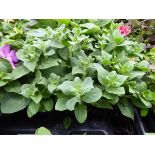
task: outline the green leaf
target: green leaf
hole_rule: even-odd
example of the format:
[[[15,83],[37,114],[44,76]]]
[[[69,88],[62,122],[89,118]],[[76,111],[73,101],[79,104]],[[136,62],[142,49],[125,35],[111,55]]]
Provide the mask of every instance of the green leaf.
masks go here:
[[[90,29],[94,28],[96,25],[92,23],[84,23],[86,24],[81,24],[80,26],[85,28]]]
[[[108,93],[107,92],[103,92],[102,95],[104,97],[107,99],[113,100],[117,95]]]
[[[56,59],[49,57],[47,58],[43,58],[40,65],[39,64],[39,69],[45,69],[49,68],[53,66],[57,66],[60,64],[58,63],[59,59]]]
[[[0,57],[0,71],[6,72],[10,72],[12,69],[12,68],[8,60],[4,59]]]
[[[117,74],[115,71],[112,71],[112,73],[111,71],[107,77],[106,76],[107,84],[109,84],[109,86],[114,87],[119,87],[126,81],[127,77],[127,76]],[[106,82],[105,83],[106,85]]]
[[[35,102],[31,101],[28,107],[29,111],[34,115],[39,111],[40,105],[41,104],[36,104]]]
[[[22,77],[30,72],[27,68],[22,65],[18,65],[16,69],[12,71],[11,76],[13,79],[14,80],[18,79]]]
[[[40,28],[38,29],[33,29],[27,32],[28,37],[29,36],[38,37],[43,37],[47,34],[46,33],[45,29]]]
[[[116,49],[117,44],[113,41],[112,41],[110,42],[109,42],[104,50],[107,52],[112,51],[115,47]]]
[[[76,103],[80,103],[80,99],[76,97],[72,97],[74,98],[69,99],[66,104],[67,109],[71,111],[73,111],[76,104]]]
[[[51,94],[46,87],[42,89],[44,90],[41,91],[42,98],[46,99],[52,96],[51,95]]]
[[[14,81],[10,83],[4,87],[5,91],[9,92],[20,93],[20,91],[21,85],[19,81]]]
[[[146,73],[142,71],[131,71],[129,75],[129,80],[131,80],[135,78],[141,79]]]
[[[149,71],[149,67],[150,69],[149,65],[150,66],[148,62],[149,61],[144,60],[142,61],[137,64],[136,63],[136,67],[142,71],[146,71],[145,72]]]
[[[120,73],[122,74],[129,73],[129,75],[132,70],[133,70],[135,62],[133,61],[128,61],[122,64],[120,69],[119,70]]]
[[[72,75],[80,74],[84,74],[85,73],[82,67],[78,66],[74,66],[73,68],[72,66]]]
[[[88,78],[85,78],[83,82],[84,88],[84,93],[89,92],[93,87],[94,89],[93,82],[93,81],[91,77],[86,77]]]
[[[109,88],[104,89],[109,93],[118,95],[122,95],[126,93],[125,92],[124,87],[120,87],[116,88],[109,87]]]
[[[107,65],[110,64],[112,57],[112,55],[104,51],[101,52],[102,56],[100,57],[99,55],[99,58],[101,62],[103,65]]]
[[[154,55],[155,55],[155,48],[151,48],[149,52],[149,54]]]
[[[47,110],[45,111],[51,111],[52,110],[54,105],[53,100],[49,98],[50,99],[45,99],[40,102],[45,106],[43,107]]]
[[[42,81],[43,78],[41,73],[40,70],[36,70],[35,75],[35,77],[32,84],[35,84],[41,81]]]
[[[80,26],[88,29],[82,31],[84,32],[82,33],[86,34],[90,34],[99,33],[101,29],[100,28],[100,27],[92,23],[84,23],[86,24],[81,24]]]
[[[44,127],[41,127],[37,129],[36,128],[35,135],[52,135],[52,133],[51,133],[49,129],[48,131],[48,129]]]
[[[62,94],[69,95],[74,95],[75,94],[74,91],[75,91],[74,88],[74,82],[72,81],[67,81],[63,82],[60,86],[59,84],[58,89],[59,89],[64,93]]]
[[[29,69],[33,71],[35,67],[34,67],[40,56],[42,51],[40,50],[38,50],[37,46],[36,48],[34,43],[34,45],[28,44],[23,44],[22,49],[18,50],[17,53],[16,52],[18,58],[23,61],[25,66]],[[32,65],[33,69],[31,67]]]
[[[151,102],[147,101],[139,95],[138,95],[140,99],[146,107],[151,108],[152,106]]]
[[[83,84],[82,80],[78,77],[75,77],[74,80],[74,84],[73,84],[75,89],[78,89],[81,88],[79,89],[83,88]]]
[[[101,84],[106,87],[119,87],[126,81],[127,77],[127,76],[117,74],[116,71],[109,72],[104,69],[101,65],[97,64],[97,66],[95,63],[96,70],[97,68],[98,75],[98,79]]]
[[[57,74],[51,73],[49,80],[49,82],[48,86],[47,86],[49,91],[51,92],[49,93],[53,93],[53,91],[58,87],[60,76],[55,75]]]
[[[124,37],[123,36],[119,31],[119,30],[116,29],[113,33],[113,37],[114,41],[118,44],[122,43],[124,41]]]
[[[53,49],[50,50],[45,52],[44,55],[45,56],[51,56],[55,54],[55,50]]]
[[[127,99],[122,99],[118,104],[118,106],[120,110],[123,115],[132,119],[133,121],[134,119],[134,110],[133,105],[126,100]]]
[[[70,24],[71,20],[69,19],[57,19],[58,23],[61,24],[65,24],[67,26]]]
[[[7,84],[9,82],[5,81],[0,81],[0,87],[1,87]]]
[[[32,72],[34,72],[36,65],[36,61],[25,61],[24,64],[24,66]]]
[[[112,109],[113,109],[112,105],[105,100],[104,99],[100,99],[100,100],[96,102],[91,104],[91,105],[96,107],[99,108]]]
[[[92,103],[98,101],[102,96],[102,91],[98,88],[93,88],[93,89],[86,93],[82,96],[82,101],[86,102],[87,103]]]
[[[125,41],[117,46],[124,46],[133,45],[133,42],[128,40],[123,40]]]
[[[149,90],[144,90],[142,93],[143,98],[147,100],[148,101],[154,101],[155,103],[155,92],[153,92]]]
[[[103,84],[103,82],[105,78],[108,74],[108,71],[103,68],[100,64],[94,64],[95,69],[96,68],[98,75],[98,79],[101,84]]]
[[[66,117],[63,122],[64,128],[67,129],[70,127],[71,123],[71,118],[70,117]]]
[[[42,97],[42,96],[38,90],[34,85],[29,84],[25,84],[21,86],[21,94],[26,97],[29,98],[30,98],[37,104],[41,101]]]
[[[48,89],[51,94],[52,94],[55,89],[56,91],[57,86],[56,85],[48,84]]]
[[[140,112],[141,117],[143,117],[147,116],[149,112],[148,109],[141,109]]]
[[[151,107],[150,105],[149,107],[144,104],[139,98],[134,97],[133,96],[131,101],[134,106],[139,108],[146,109]]]
[[[87,117],[87,106],[83,103],[79,104],[76,104],[74,112],[76,118],[79,123],[84,123]]]
[[[37,24],[33,27],[38,28],[42,30],[45,30],[40,28],[47,28],[49,26],[52,28],[56,28],[57,27],[57,23],[56,20],[50,19],[38,19],[37,22]],[[43,37],[44,35],[44,34],[42,31],[43,34],[39,34],[42,35],[39,37]],[[37,28],[37,30],[38,30],[38,29]],[[46,33],[45,32],[45,34],[46,34]],[[33,35],[32,34],[32,36],[33,36]]]
[[[68,98],[58,98],[58,99],[55,105],[55,110],[59,111],[63,111],[67,109],[66,104],[68,100]]]
[[[52,41],[51,44],[52,47],[57,48],[64,48],[64,45],[60,43],[57,41]]]
[[[129,85],[129,92],[133,94],[137,92],[132,88],[133,87]]]
[[[44,77],[36,77],[35,80],[39,86],[40,85],[41,85],[46,87],[48,83],[48,80]]]
[[[109,24],[114,20],[110,19],[97,19],[97,23],[98,23],[100,27],[104,27]],[[90,20],[92,20],[91,18]],[[94,19],[93,18],[93,20],[94,20]]]
[[[22,110],[27,107],[28,103],[29,105],[30,100],[20,95],[12,93],[5,93],[3,98],[1,102],[1,112],[4,113],[12,113]]]
[[[69,57],[69,49],[67,48],[62,48],[64,49],[59,49],[58,52],[62,59],[63,58],[65,60],[67,60]]]
[[[36,92],[32,97],[31,95],[31,99],[37,104],[41,101],[42,97],[42,95],[40,93]]]
[[[31,113],[31,112],[27,107],[27,116],[30,118],[34,116],[36,114]]]
[[[28,98],[31,96],[33,96],[38,89],[37,88],[36,89],[34,85],[26,84],[25,84],[21,86],[21,94],[24,96]]]
[[[107,93],[108,92],[103,92],[102,95],[104,98],[108,99],[108,103],[109,102],[114,105],[115,104],[117,103],[119,99],[118,95]]]

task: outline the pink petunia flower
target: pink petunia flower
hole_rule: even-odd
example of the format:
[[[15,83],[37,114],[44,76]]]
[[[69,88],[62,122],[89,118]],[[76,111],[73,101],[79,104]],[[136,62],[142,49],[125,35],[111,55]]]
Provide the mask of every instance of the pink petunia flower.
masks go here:
[[[17,64],[19,60],[16,55],[16,50],[10,50],[10,45],[9,44],[5,44],[4,46],[0,48],[0,57],[8,60],[10,63],[13,69],[15,69]]]
[[[131,28],[128,26],[127,26],[121,25],[123,26],[119,26],[118,29],[120,33],[124,36],[128,36],[131,31]]]

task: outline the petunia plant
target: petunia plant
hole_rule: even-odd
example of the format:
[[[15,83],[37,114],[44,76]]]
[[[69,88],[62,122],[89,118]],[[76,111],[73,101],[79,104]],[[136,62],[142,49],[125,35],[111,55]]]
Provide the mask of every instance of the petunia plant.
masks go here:
[[[102,91],[98,88],[93,86],[93,81],[91,77],[88,77],[86,78],[82,81],[79,77],[75,77],[74,81],[66,81],[57,87],[58,90],[61,90],[62,94],[58,94],[58,99],[55,106],[55,109],[61,111],[67,110],[74,111],[76,117],[79,122],[82,123],[86,120],[87,114],[87,108],[86,103],[91,104],[89,103],[93,103],[99,100],[102,96]]]
[[[54,19],[52,20],[15,20],[6,22],[1,20],[0,25],[0,29],[2,33],[0,40],[1,44],[0,53],[0,112],[7,114],[14,113],[27,108],[27,113],[28,117],[32,117],[39,112],[50,112],[51,110],[62,111],[69,111],[74,112],[76,118],[79,123],[83,123],[86,119],[90,107],[113,109],[114,106],[118,107],[121,113],[129,118],[134,119],[134,107],[140,108],[143,113],[149,109],[154,109],[155,99],[155,75],[153,71],[152,60],[148,59],[145,54],[145,44],[140,42],[131,37],[132,30],[129,26],[117,23],[113,20],[95,20],[91,19],[87,20]],[[154,53],[153,49],[150,54]]]

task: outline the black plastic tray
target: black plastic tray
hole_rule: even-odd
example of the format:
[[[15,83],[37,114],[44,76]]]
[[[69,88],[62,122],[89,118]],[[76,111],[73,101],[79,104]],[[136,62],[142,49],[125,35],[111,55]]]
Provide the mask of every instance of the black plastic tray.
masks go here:
[[[14,114],[8,115],[4,115],[0,117],[0,135],[7,135],[34,134],[36,129],[42,126],[46,127],[51,130],[52,133],[58,135],[81,135],[85,134],[90,135],[140,135],[145,133],[146,132],[138,112],[136,109],[135,114],[135,120],[133,121],[130,119],[126,117],[122,116],[118,110],[106,110],[94,109],[90,109],[88,113],[88,117],[86,122],[82,124],[80,124],[76,121],[74,116],[73,113],[67,112],[58,112],[42,113],[38,114],[32,118],[28,118],[25,111],[22,111]],[[72,122],[70,128],[66,129],[65,129],[63,125],[63,121],[66,116],[70,116],[72,118]]]
[[[145,117],[142,118],[143,123],[146,127],[147,129],[146,133],[155,133],[155,116],[152,112],[148,112],[150,113]]]
[[[145,124],[142,119],[140,115],[140,113],[138,109],[135,109],[135,117],[134,124],[136,125],[134,125],[136,129],[137,132],[138,130],[138,134],[143,135],[147,132],[148,132],[147,126]]]

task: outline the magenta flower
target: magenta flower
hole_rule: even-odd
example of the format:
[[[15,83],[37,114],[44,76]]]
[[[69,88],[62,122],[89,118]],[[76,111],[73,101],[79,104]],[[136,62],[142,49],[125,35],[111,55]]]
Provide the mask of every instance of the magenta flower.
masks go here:
[[[128,36],[131,31],[131,28],[128,26],[127,26],[121,25],[123,26],[119,26],[118,29],[120,33],[124,36]]]
[[[17,64],[19,60],[16,55],[16,50],[10,50],[10,45],[9,44],[5,44],[4,46],[0,48],[0,57],[8,60],[10,63],[13,69],[15,69]]]

